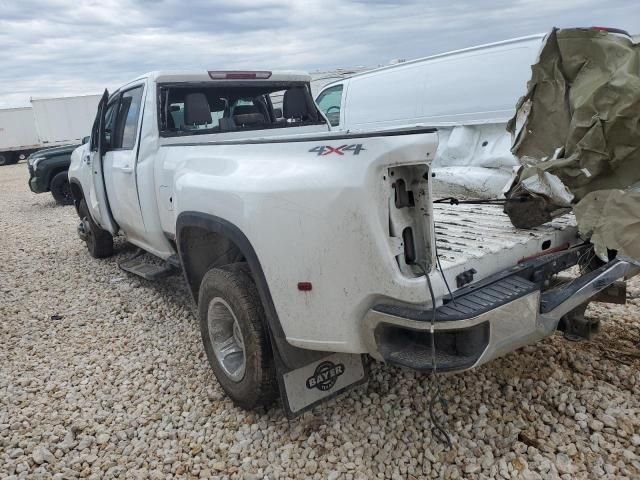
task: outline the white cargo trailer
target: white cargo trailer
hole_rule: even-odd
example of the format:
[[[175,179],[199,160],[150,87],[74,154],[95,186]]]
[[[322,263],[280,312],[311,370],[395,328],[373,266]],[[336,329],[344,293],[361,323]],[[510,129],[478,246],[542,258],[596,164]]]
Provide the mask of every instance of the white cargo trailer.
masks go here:
[[[26,107],[22,108],[0,109],[0,165],[5,165],[16,162],[19,158],[21,154],[26,154],[40,147],[40,141],[36,130],[32,107]]]
[[[81,143],[82,138],[89,135],[96,113],[100,95],[84,95],[77,96],[50,98],[31,98],[31,107],[4,109],[0,111],[0,166],[17,162],[21,156],[25,156],[42,148]]]
[[[34,114],[35,124],[41,144],[46,147],[76,143],[80,143],[81,139],[90,134],[91,127],[95,118],[100,95],[84,95],[80,96],[36,99],[32,97],[31,102]]]

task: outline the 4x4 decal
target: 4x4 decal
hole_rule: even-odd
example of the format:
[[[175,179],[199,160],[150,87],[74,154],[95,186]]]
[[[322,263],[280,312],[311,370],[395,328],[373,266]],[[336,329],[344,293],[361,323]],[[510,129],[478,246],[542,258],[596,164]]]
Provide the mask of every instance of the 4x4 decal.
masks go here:
[[[309,152],[315,153],[319,156],[325,156],[331,154],[343,155],[347,152],[352,152],[353,155],[359,155],[360,152],[366,150],[362,144],[353,144],[349,145],[343,145],[336,147],[331,146],[327,145],[317,146],[309,150]]]

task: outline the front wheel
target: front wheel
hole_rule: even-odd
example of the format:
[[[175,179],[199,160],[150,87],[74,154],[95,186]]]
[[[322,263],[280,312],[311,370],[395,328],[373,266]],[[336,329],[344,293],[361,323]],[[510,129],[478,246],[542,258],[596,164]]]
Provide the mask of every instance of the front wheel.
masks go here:
[[[71,205],[73,202],[73,197],[71,192],[70,185],[68,178],[68,171],[64,171],[56,174],[52,179],[50,185],[50,190],[56,202],[61,205]]]
[[[238,263],[218,268],[212,268],[205,274],[200,286],[198,306],[198,312],[203,343],[209,363],[219,383],[228,396],[240,407],[250,409],[270,405],[277,397],[277,388],[273,355],[265,326],[265,313],[256,286],[245,263]]]
[[[78,233],[81,239],[85,241],[88,250],[91,256],[95,258],[104,258],[113,254],[113,238],[110,233],[100,228],[93,220],[90,214],[85,200],[81,199],[78,210],[80,218],[80,223],[78,227]]]

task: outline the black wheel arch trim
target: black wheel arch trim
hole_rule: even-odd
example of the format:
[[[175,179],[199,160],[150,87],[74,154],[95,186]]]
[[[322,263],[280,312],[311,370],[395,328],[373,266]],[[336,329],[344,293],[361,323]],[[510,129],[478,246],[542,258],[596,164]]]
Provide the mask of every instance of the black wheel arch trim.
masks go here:
[[[67,172],[68,174],[68,166],[64,167],[59,167],[53,168],[49,171],[48,171],[46,175],[46,179],[47,191],[50,191],[51,185],[51,183],[54,177],[58,174],[63,172]]]
[[[298,368],[327,355],[327,352],[308,350],[293,346],[287,340],[276,310],[265,275],[257,255],[252,245],[240,228],[225,219],[213,215],[192,211],[187,211],[179,214],[177,219],[175,239],[184,277],[194,300],[197,305],[197,299],[193,290],[185,266],[188,253],[183,250],[182,230],[188,227],[195,227],[225,236],[236,245],[247,262],[257,287],[266,315],[268,331],[271,338],[273,347],[277,349],[282,360],[289,369],[294,369]]]
[[[69,178],[69,183],[74,186],[75,186],[80,190],[82,199],[86,198],[84,192],[83,188],[79,180],[78,180],[74,178]],[[79,208],[80,200],[76,199],[75,195],[73,195],[73,190],[72,188],[72,193],[73,197],[74,197],[73,203],[77,213],[78,213],[79,216]]]

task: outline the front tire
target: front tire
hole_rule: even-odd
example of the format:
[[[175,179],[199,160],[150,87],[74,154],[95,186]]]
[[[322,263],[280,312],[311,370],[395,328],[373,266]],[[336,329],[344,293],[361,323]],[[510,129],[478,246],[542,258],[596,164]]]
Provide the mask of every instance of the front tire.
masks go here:
[[[104,258],[113,255],[113,238],[110,233],[100,228],[93,220],[90,214],[85,200],[81,199],[78,210],[80,218],[80,223],[78,230],[80,236],[85,242],[90,255],[95,258]]]
[[[73,202],[73,198],[68,177],[68,171],[64,171],[56,174],[51,181],[50,186],[50,190],[56,202],[61,205],[71,205]]]
[[[277,388],[274,361],[270,344],[265,325],[265,313],[255,284],[245,263],[237,263],[223,267],[210,269],[204,276],[199,291],[198,312],[203,343],[209,363],[218,381],[223,389],[236,405],[248,410],[263,406],[269,406],[277,397]]]

